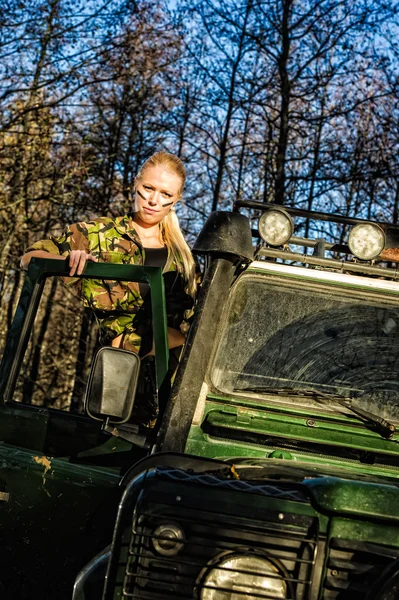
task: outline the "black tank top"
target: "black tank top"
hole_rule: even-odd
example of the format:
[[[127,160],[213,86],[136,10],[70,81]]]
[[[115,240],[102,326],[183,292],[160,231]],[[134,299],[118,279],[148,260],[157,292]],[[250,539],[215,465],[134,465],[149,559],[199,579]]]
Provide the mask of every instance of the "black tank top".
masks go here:
[[[145,259],[144,264],[147,266],[157,266],[162,268],[165,266],[168,254],[168,250],[167,250],[166,246],[158,248],[144,248],[145,255]]]
[[[145,258],[144,265],[149,266],[154,266],[159,267],[163,269],[166,263],[168,255],[168,251],[166,246],[159,248],[144,248]],[[139,283],[140,295],[144,298],[147,294],[149,290],[149,285],[146,283]]]

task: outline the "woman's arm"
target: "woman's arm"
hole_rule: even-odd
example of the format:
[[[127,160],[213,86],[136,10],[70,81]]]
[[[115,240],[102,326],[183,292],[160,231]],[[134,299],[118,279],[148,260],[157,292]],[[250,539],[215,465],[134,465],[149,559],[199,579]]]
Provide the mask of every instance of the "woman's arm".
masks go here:
[[[34,250],[24,254],[21,258],[20,264],[23,269],[27,271],[31,258],[35,257],[42,258],[52,258],[64,260],[67,257],[56,254],[53,254],[46,251],[40,250]]]
[[[169,327],[168,328],[168,345],[169,349],[171,349],[184,345],[186,339],[183,333],[180,331],[176,329]]]
[[[169,350],[184,345],[186,337],[179,331],[175,329],[169,327],[167,328],[168,340],[168,344]],[[113,339],[110,346],[121,348],[123,343],[123,333]],[[153,342],[152,348],[146,355],[146,356],[155,354],[155,347]]]
[[[21,259],[21,267],[26,270],[27,270],[32,257],[45,258],[51,258],[61,260],[69,259],[69,265],[70,269],[69,276],[81,275],[87,261],[97,262],[97,258],[92,255],[87,253],[83,250],[73,250],[66,256],[48,252],[43,250],[33,250],[23,255]]]

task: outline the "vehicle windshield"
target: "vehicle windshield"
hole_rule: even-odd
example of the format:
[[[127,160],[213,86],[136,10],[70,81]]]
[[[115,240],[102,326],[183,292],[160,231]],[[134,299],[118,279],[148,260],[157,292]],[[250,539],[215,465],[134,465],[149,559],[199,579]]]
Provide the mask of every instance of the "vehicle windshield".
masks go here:
[[[212,371],[212,380],[217,389],[225,393],[253,393],[260,397],[280,393],[279,400],[292,389],[297,392],[297,398],[291,395],[290,402],[322,407],[326,405],[326,395],[341,395],[347,398],[355,398],[353,404],[387,418],[399,420],[399,298],[359,290],[299,281],[277,282],[275,276],[248,273],[240,279],[232,291],[228,304],[225,320]],[[298,395],[301,390],[324,393],[320,399]]]

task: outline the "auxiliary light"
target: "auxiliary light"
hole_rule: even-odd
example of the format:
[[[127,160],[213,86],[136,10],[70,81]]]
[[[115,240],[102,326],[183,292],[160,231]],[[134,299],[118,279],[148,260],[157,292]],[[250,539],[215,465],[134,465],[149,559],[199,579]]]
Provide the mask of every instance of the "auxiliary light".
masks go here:
[[[352,254],[361,260],[371,260],[379,256],[384,249],[386,241],[386,237],[384,231],[378,224],[372,223],[364,223],[354,226],[349,234],[348,243],[349,248]]]
[[[260,217],[258,227],[260,236],[268,245],[277,247],[282,246],[291,238],[294,230],[294,226],[292,218],[284,209],[278,207],[274,207],[264,212]]]

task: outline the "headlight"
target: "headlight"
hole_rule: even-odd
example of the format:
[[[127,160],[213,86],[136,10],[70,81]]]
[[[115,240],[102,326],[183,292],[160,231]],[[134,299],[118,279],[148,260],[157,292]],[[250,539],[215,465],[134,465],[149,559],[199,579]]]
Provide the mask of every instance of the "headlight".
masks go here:
[[[372,223],[363,223],[355,226],[350,232],[348,241],[349,249],[353,255],[362,260],[371,260],[377,257],[383,250],[385,246],[385,234],[379,225]]]
[[[262,597],[287,599],[287,586],[276,566],[270,561],[258,555],[240,555],[228,553],[215,566],[209,567],[202,579],[199,587],[200,591],[199,600],[222,600],[226,598],[233,600],[244,598],[248,600],[254,600]]]
[[[168,524],[163,524],[157,527],[153,533],[152,542],[155,550],[162,556],[175,556],[183,548],[185,539],[184,533],[180,527],[173,523],[166,523]]]
[[[261,215],[258,226],[259,234],[266,243],[272,246],[282,246],[291,238],[294,228],[293,222],[289,214],[281,208],[274,208],[269,210],[268,210]]]

